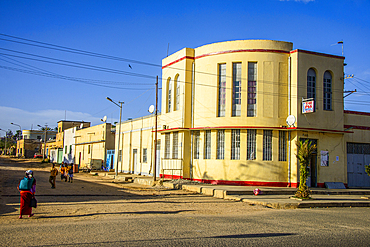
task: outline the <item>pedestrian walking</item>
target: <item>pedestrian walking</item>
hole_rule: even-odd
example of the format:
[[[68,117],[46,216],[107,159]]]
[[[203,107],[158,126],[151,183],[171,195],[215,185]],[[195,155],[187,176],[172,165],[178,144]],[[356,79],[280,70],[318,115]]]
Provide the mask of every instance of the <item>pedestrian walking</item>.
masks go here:
[[[67,182],[67,168],[64,163],[65,162],[62,162],[60,170],[61,174],[61,180],[65,179],[65,182]]]
[[[52,164],[52,167],[50,173],[49,181],[52,186],[51,188],[54,189],[56,188],[55,183],[56,185],[56,177],[58,173],[58,169],[56,167],[55,169],[55,164]]]
[[[31,201],[34,196],[36,189],[36,180],[33,176],[33,172],[32,170],[28,170],[26,171],[26,175],[22,180],[21,179],[17,188],[20,192],[20,214],[19,219],[22,219],[23,214],[24,215],[28,215],[28,217],[32,217],[33,216],[32,212]]]
[[[73,163],[69,166],[68,167],[68,173],[69,181],[67,181],[73,183]]]

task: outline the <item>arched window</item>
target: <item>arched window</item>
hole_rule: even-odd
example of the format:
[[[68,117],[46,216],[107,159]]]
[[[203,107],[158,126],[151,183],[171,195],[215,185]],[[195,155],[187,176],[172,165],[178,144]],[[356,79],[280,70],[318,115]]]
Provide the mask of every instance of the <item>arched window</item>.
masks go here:
[[[330,72],[328,71],[327,70],[324,74],[323,85],[323,109],[326,110],[332,110],[332,76]]]
[[[174,97],[175,95],[175,101],[174,99],[175,105],[175,111],[178,110],[179,110],[180,96],[180,83],[178,81],[179,75],[178,73],[175,77],[174,84],[175,93]]]
[[[167,80],[167,112],[171,112],[171,103],[172,101],[171,102],[172,98],[171,100],[172,94],[172,86],[171,80],[170,76]]]
[[[316,100],[316,73],[312,68],[308,70],[307,75],[307,99],[313,98],[312,99]]]

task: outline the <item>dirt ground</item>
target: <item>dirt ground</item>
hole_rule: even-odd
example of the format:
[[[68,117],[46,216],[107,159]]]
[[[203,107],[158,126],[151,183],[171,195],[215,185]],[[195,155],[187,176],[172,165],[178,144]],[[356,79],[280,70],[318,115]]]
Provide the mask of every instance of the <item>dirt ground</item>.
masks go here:
[[[20,198],[17,188],[19,181],[24,175],[25,171],[29,169],[33,170],[37,182],[36,195],[38,207],[32,211],[36,215],[30,219],[26,218],[21,220],[53,221],[51,220],[64,218],[75,221],[82,221],[87,218],[113,217],[117,214],[131,216],[150,215],[154,217],[157,214],[217,215],[235,215],[261,213],[271,210],[260,206],[252,206],[245,203],[229,201],[197,194],[180,190],[171,190],[167,188],[158,186],[154,187],[125,182],[118,182],[111,178],[96,176],[86,173],[75,173],[73,183],[61,181],[59,173],[57,177],[56,189],[52,189],[48,181],[51,164],[43,163],[38,159],[21,159],[0,157],[0,223],[11,223],[18,219]]]

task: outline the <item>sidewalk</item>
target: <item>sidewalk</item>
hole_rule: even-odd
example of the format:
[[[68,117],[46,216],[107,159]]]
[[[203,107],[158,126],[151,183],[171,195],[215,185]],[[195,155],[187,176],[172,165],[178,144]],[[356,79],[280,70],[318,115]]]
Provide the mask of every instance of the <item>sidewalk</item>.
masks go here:
[[[370,207],[370,189],[337,189],[311,188],[312,194],[312,199],[308,200],[304,200],[290,199],[294,195],[297,189],[295,188],[248,186],[216,185],[198,183],[186,180],[163,180],[157,177],[157,181],[163,181],[163,186],[172,189],[180,189],[218,198],[222,199],[239,201],[247,203],[251,205],[262,205],[268,207],[279,209],[305,208],[344,207]],[[110,172],[91,172],[100,176],[108,176],[117,180],[130,181],[143,185],[152,186],[154,182],[153,177],[140,175],[119,173],[116,179],[114,173]],[[261,189],[262,193],[256,196],[252,193],[255,188]]]

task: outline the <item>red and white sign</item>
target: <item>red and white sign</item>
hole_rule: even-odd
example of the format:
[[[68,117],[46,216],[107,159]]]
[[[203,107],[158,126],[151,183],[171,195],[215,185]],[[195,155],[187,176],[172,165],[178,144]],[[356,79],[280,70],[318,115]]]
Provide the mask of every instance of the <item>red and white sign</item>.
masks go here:
[[[314,112],[314,100],[312,100],[308,101],[302,102],[302,113],[310,113]]]

